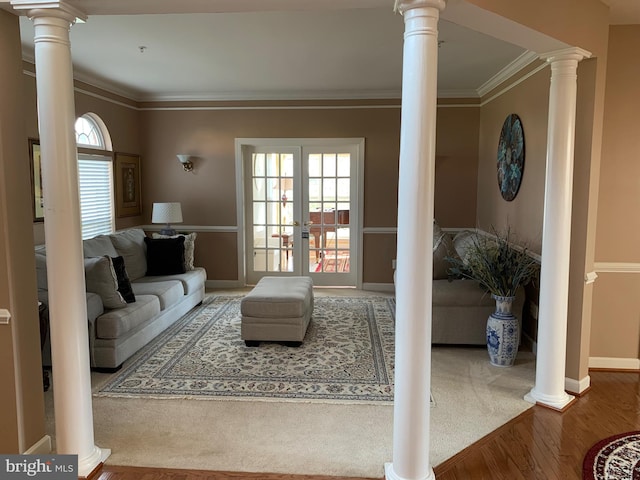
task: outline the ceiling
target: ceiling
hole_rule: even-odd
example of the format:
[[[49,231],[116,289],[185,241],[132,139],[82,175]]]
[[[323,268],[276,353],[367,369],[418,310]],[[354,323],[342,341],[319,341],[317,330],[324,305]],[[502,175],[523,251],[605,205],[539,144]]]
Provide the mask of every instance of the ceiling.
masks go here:
[[[341,0],[338,8],[317,10],[310,1],[298,0],[298,10],[251,11],[251,1],[234,0],[233,9],[224,6],[225,0],[209,1],[206,13],[175,13],[176,2],[155,0],[154,10],[163,14],[109,14],[104,5],[115,7],[116,1],[94,1],[98,15],[90,15],[86,23],[78,23],[70,29],[75,78],[136,100],[218,100],[388,98],[400,97],[402,68],[403,19],[386,6],[391,1],[371,0]],[[439,50],[438,77],[439,95],[446,97],[474,97],[482,87],[504,68],[526,53],[524,49],[441,19],[439,25]],[[640,23],[640,0],[605,0],[612,8],[611,22]],[[25,60],[33,59],[33,24],[23,16],[20,25]],[[145,12],[144,1],[128,1],[126,13],[136,13],[133,5]],[[82,7],[86,9],[93,0],[85,0]],[[635,14],[638,22],[628,22]],[[355,5],[371,8],[346,8]]]

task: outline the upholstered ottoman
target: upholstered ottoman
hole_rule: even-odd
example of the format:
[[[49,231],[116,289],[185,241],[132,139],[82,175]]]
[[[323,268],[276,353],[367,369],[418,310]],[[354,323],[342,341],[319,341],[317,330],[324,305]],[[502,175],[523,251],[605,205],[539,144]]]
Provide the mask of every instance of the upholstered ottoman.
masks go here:
[[[300,346],[303,340],[312,315],[314,305],[313,288],[313,281],[307,277],[263,277],[258,283],[241,301],[241,337],[245,342],[247,346],[258,346],[261,341],[270,341],[283,342],[290,346]]]

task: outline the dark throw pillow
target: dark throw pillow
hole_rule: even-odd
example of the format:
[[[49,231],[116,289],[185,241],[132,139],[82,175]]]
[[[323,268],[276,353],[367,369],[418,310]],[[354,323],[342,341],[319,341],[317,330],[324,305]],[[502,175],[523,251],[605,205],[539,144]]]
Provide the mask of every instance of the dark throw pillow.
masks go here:
[[[133,303],[136,301],[134,293],[132,289],[131,283],[126,271],[125,266],[124,259],[121,255],[117,257],[112,257],[112,261],[114,269],[116,274],[118,286],[118,290],[124,299],[128,303]]]
[[[174,238],[169,238],[155,239],[147,237],[144,240],[147,247],[147,276],[168,275],[185,273],[184,257],[184,246],[185,238],[182,236]]]

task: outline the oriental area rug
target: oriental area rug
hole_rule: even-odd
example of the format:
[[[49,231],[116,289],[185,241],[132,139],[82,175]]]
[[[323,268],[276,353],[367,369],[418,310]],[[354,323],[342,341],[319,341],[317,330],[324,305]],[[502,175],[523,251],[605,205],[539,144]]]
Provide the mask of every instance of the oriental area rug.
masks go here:
[[[122,370],[112,376],[94,395],[100,397],[123,397],[298,401],[338,403],[391,404],[393,400],[394,327],[395,304],[391,297],[316,297],[313,315],[302,346],[295,348],[263,341],[259,347],[246,347],[240,336],[241,315],[240,306],[241,296],[225,296],[213,295],[205,298],[203,303],[166,330],[125,364]]]
[[[596,443],[586,454],[583,464],[583,480],[640,480],[640,431],[634,431],[609,437]]]

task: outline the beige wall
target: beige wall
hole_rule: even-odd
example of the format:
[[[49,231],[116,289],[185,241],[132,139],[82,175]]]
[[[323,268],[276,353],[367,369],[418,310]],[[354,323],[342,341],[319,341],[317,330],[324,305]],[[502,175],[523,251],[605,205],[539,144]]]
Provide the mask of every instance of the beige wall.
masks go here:
[[[225,109],[216,109],[211,105],[205,110],[163,110],[161,105],[146,104],[142,116],[142,124],[149,137],[143,152],[143,196],[144,222],[149,223],[152,203],[162,201],[181,201],[185,224],[206,227],[236,227],[235,138],[302,138],[365,137],[364,188],[364,228],[396,227],[400,113],[396,102],[392,101],[383,107],[371,108],[372,102],[360,103],[360,107],[350,107],[340,102],[340,108],[330,108],[304,109],[296,101],[296,108],[286,108],[291,102],[263,105],[261,110],[248,108],[257,104],[243,104],[241,109],[234,109],[227,103]],[[438,110],[436,216],[443,226],[472,226],[475,218],[475,174],[477,162],[478,107],[466,108],[442,108]],[[365,283],[392,283],[392,260],[395,256],[395,234],[365,233],[363,279]],[[220,249],[209,243],[199,234],[196,250],[208,250],[201,258],[211,280],[234,280],[238,278],[236,249]],[[194,172],[185,173],[175,157],[179,152],[196,156]],[[228,234],[209,233],[206,238],[220,242],[222,234],[229,243]]]
[[[0,307],[9,310],[12,316],[9,325],[0,325],[0,382],[2,386],[0,397],[0,453],[22,453],[44,437],[44,410],[38,313],[36,293],[35,268],[32,246],[32,225],[30,193],[30,172],[27,151],[25,124],[22,120],[22,68],[18,18],[0,10],[0,94]]]
[[[619,25],[610,28],[604,120],[604,125],[596,242],[596,262],[613,263],[624,269],[630,267],[635,273],[598,273],[599,277],[594,285],[593,298],[593,317],[591,341],[591,356],[598,357],[633,359],[640,359],[640,306],[638,302],[640,287],[640,277],[637,273],[640,260],[640,218],[636,213],[640,208],[640,118],[637,111],[640,100],[640,64],[634,60],[640,47],[640,25]]]
[[[532,252],[541,253],[544,198],[544,188],[546,164],[547,127],[549,80],[550,70],[546,67],[534,75],[483,106],[480,115],[478,186],[477,226],[487,232],[494,228],[503,232],[508,226],[519,242],[529,245]],[[518,114],[522,122],[525,146],[525,158],[522,182],[516,198],[509,202],[504,200],[499,190],[497,176],[497,148],[501,131],[505,118],[512,113]]]
[[[479,156],[480,116],[480,105],[459,107],[467,102],[458,103],[454,106],[444,106],[449,102],[442,102],[437,111],[435,203],[435,218],[442,227],[453,227],[462,228],[475,226],[476,222],[477,190],[477,177]]]

